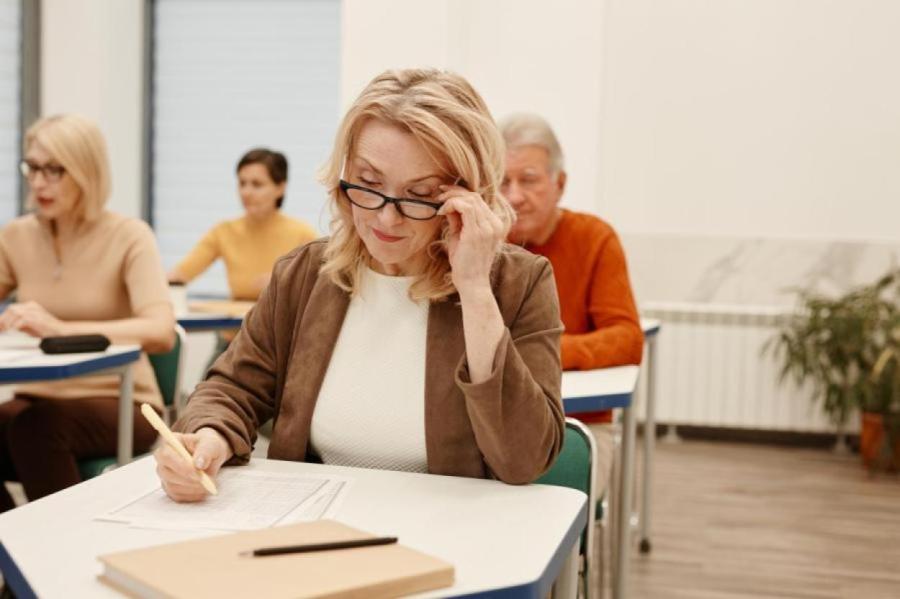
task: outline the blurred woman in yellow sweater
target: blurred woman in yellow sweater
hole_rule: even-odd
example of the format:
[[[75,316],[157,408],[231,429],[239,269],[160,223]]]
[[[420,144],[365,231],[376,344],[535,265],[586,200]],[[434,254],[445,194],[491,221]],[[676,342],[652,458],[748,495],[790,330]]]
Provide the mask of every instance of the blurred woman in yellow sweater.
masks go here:
[[[236,169],[239,193],[245,212],[241,218],[221,222],[206,234],[194,248],[168,275],[170,283],[187,283],[202,273],[220,257],[224,261],[232,300],[255,300],[268,282],[271,271],[277,258],[295,248],[317,237],[317,233],[307,224],[283,214],[280,210],[283,204],[288,174],[288,162],[282,153],[263,148],[249,150],[239,161]]]

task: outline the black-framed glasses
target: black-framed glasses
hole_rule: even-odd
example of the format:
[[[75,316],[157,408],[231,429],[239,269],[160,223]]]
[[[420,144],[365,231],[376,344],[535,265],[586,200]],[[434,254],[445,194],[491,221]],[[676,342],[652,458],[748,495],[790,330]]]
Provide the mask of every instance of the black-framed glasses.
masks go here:
[[[19,165],[20,172],[26,179],[31,180],[40,172],[44,178],[48,183],[53,183],[58,182],[66,171],[64,167],[60,165],[51,163],[42,165],[26,160],[22,160]]]
[[[415,220],[428,220],[436,216],[442,204],[440,203],[408,198],[393,198],[374,190],[340,180],[339,184],[341,189],[351,203],[360,208],[368,210],[379,210],[388,203],[392,203],[402,216]]]

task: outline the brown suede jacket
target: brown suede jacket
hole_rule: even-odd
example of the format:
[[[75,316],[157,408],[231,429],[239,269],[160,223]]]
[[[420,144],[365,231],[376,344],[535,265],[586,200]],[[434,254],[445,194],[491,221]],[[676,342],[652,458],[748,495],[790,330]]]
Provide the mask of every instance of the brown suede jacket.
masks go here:
[[[562,327],[552,268],[546,259],[506,244],[496,256],[491,275],[492,287],[507,329],[497,349],[490,379],[478,384],[469,383],[461,311],[457,295],[430,305],[427,327],[425,389],[425,424],[428,471],[437,474],[499,479],[509,483],[531,483],[552,465],[561,447],[564,434],[564,415],[560,397],[561,371],[559,343]],[[317,397],[351,297],[320,272],[326,240],[316,240],[278,259],[269,285],[245,319],[239,334],[197,387],[175,429],[187,433],[208,425],[225,436],[235,453],[232,463],[247,462],[259,424],[275,417],[268,458],[299,461],[307,460],[309,434]]]

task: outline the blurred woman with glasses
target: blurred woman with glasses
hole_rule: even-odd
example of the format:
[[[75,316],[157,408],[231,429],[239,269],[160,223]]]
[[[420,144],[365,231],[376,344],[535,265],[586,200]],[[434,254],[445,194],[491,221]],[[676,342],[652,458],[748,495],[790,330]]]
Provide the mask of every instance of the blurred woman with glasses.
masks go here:
[[[269,458],[496,479],[527,484],[552,465],[563,440],[564,417],[560,399],[560,317],[552,273],[548,260],[503,243],[514,215],[499,191],[503,175],[503,143],[481,96],[460,76],[436,70],[403,70],[381,73],[363,91],[339,126],[334,150],[322,173],[333,215],[331,237],[312,242],[278,260],[271,281],[235,339],[194,392],[176,428],[193,455],[195,466],[215,475],[222,464],[247,462],[260,424],[274,417]],[[168,494],[178,501],[198,501],[206,495],[192,468],[165,446],[156,451],[159,475]]]
[[[110,191],[109,168],[104,140],[96,125],[82,117],[70,114],[44,118],[35,123],[25,134],[25,158],[20,166],[29,186],[28,205],[34,212],[11,221],[0,232],[0,299],[15,292],[16,300],[0,316],[0,331],[15,331],[36,337],[95,333],[107,336],[113,343],[140,345],[146,352],[165,352],[174,345],[174,318],[154,233],[143,221],[115,214],[104,208]],[[20,480],[29,499],[36,499],[80,481],[78,459],[114,455],[116,451],[119,384],[117,376],[94,376],[58,382],[18,386],[13,399],[0,404],[0,472],[4,480]],[[162,400],[148,358],[143,354],[134,368],[134,399],[162,408]],[[157,435],[139,414],[134,421],[136,451],[147,451]],[[14,503],[0,484],[0,510],[10,509]]]

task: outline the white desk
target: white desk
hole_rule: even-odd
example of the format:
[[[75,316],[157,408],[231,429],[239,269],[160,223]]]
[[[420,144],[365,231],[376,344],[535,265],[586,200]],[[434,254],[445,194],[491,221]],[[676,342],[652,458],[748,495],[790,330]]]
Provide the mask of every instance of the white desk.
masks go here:
[[[621,366],[583,371],[566,371],[562,373],[562,394],[565,414],[601,411],[620,408],[625,409],[631,406],[639,374],[639,366]]]
[[[576,550],[587,516],[586,495],[572,489],[539,485],[513,486],[494,481],[255,459],[246,467],[285,472],[329,472],[354,479],[335,519],[378,535],[398,536],[401,543],[451,562],[456,570],[456,584],[426,596],[483,594],[540,598],[546,597],[556,576],[564,569],[564,563]],[[60,597],[119,597],[95,578],[102,569],[95,557],[99,554],[203,536],[195,532],[136,529],[114,523],[93,521],[94,517],[115,507],[155,483],[155,462],[148,457],[37,501],[0,515],[0,569],[19,599],[36,596],[49,599]]]
[[[118,374],[120,378],[118,441],[117,462],[121,465],[131,461],[133,450],[133,378],[132,365],[140,358],[140,347],[136,345],[112,345],[103,352],[46,355],[38,347],[39,339],[4,333],[0,338],[0,384],[17,384],[29,382],[50,381],[76,377],[106,374]]]
[[[613,575],[613,596],[618,599],[627,598],[628,552],[630,548],[630,519],[633,483],[635,436],[635,419],[633,409],[633,399],[640,370],[638,366],[621,366],[617,367],[584,371],[567,371],[562,373],[562,393],[564,409],[567,414],[605,410],[619,408],[623,409],[621,467],[619,473],[618,492],[611,510],[616,520],[614,529],[616,534],[614,556],[611,570]]]

